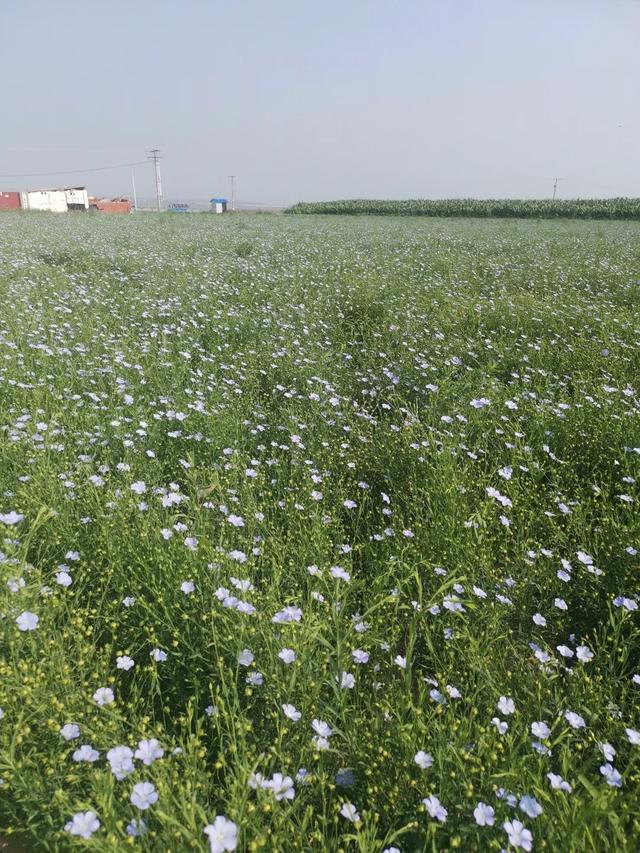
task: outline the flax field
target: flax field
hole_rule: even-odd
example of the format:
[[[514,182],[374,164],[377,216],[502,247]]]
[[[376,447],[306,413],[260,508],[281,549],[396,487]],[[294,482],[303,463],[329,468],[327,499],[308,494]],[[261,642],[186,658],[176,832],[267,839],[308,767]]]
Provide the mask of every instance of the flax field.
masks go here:
[[[640,845],[640,223],[263,215],[56,215],[22,213],[0,216],[0,839],[24,851],[360,851],[636,851]]]

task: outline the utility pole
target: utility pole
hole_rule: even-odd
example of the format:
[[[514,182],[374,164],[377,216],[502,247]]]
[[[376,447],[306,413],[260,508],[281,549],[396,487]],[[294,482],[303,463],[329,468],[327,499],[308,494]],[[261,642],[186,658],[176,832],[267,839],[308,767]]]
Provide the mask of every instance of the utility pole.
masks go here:
[[[561,178],[556,177],[554,180],[553,193],[552,200],[554,200],[555,202],[558,181]]]
[[[227,177],[229,177],[231,181],[231,210],[235,212],[235,198],[234,181],[237,176],[233,175],[231,175]]]
[[[132,167],[131,172],[131,176],[133,196],[133,203],[134,211],[138,210],[137,209],[137,199],[135,181],[134,169]]]
[[[148,159],[153,161],[154,164],[155,176],[157,209],[159,213],[161,211],[162,195],[162,189],[160,167],[159,161],[163,158],[160,155],[160,149],[155,148],[148,151]]]

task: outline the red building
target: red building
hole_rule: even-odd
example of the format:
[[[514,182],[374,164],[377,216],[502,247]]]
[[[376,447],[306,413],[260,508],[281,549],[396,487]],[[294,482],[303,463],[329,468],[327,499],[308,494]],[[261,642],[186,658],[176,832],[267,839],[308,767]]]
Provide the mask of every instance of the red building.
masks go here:
[[[117,198],[111,199],[103,198],[89,197],[89,205],[90,209],[108,213],[125,214],[130,213],[132,209],[132,204],[127,198]]]
[[[17,210],[21,209],[20,192],[10,192],[0,191],[0,210]]]

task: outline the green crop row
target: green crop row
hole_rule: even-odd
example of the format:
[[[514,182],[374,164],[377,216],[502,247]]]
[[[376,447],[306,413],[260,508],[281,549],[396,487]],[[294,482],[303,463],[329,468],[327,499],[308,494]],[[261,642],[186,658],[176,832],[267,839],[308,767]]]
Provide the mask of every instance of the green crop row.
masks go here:
[[[599,219],[625,220],[640,219],[640,198],[620,198],[603,199],[576,199],[562,200],[540,199],[416,199],[399,200],[352,199],[318,202],[300,202],[287,209],[285,213],[298,214],[386,215],[460,217],[542,218]]]

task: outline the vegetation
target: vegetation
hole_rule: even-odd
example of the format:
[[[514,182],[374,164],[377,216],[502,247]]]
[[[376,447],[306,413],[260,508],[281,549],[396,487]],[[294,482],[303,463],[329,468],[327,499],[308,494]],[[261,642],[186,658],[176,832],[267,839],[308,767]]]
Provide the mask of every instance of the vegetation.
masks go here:
[[[640,418],[640,225],[632,224],[184,216],[108,218],[22,214],[0,220],[0,837],[21,839],[29,850],[121,850],[409,851],[464,850],[635,851],[640,846],[640,628],[638,622]]]
[[[560,218],[629,220],[640,219],[640,198],[611,198],[607,199],[570,199],[566,200],[536,199],[420,199],[398,200],[352,199],[321,202],[301,202],[284,211],[291,214],[389,215],[447,217],[514,218],[555,219]]]

